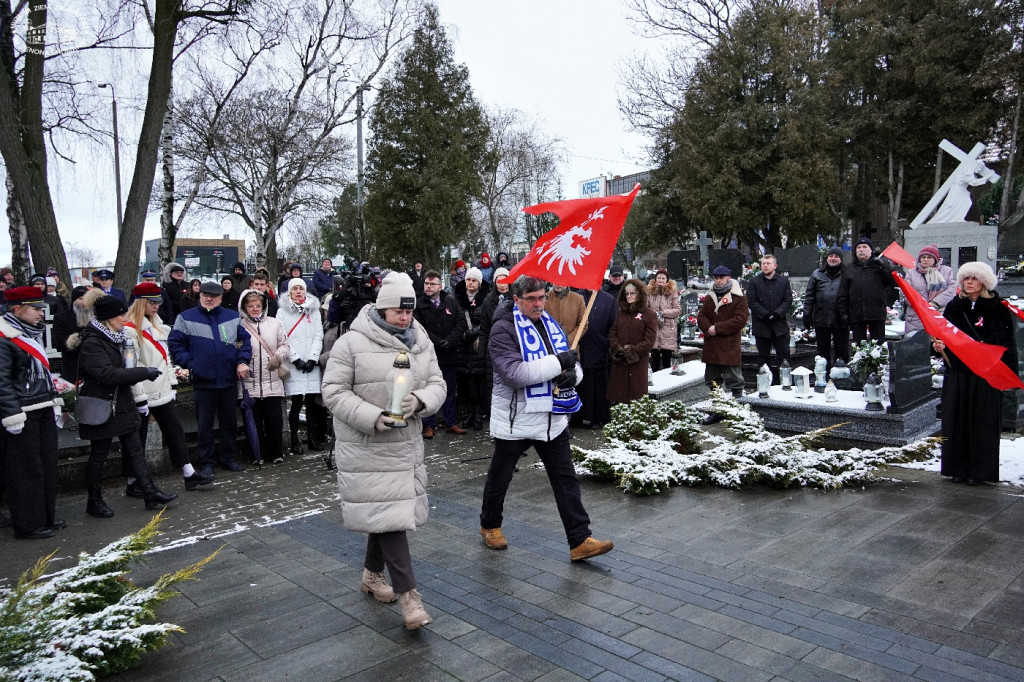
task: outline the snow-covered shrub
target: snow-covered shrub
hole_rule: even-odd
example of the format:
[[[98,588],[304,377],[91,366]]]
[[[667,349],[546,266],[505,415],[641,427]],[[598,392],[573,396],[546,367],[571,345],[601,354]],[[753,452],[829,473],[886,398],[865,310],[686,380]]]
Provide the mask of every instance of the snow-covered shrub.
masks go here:
[[[162,519],[162,512],[136,533],[114,542],[92,555],[80,553],[78,565],[43,580],[53,554],[39,560],[34,567],[22,575],[14,589],[0,591],[0,681],[84,681],[126,670],[136,665],[142,652],[159,648],[165,643],[168,633],[182,630],[172,623],[146,623],[155,617],[155,607],[177,593],[171,587],[177,583],[193,579],[216,554],[178,571],[161,576],[151,587],[138,588],[127,578],[127,565],[149,549]]]

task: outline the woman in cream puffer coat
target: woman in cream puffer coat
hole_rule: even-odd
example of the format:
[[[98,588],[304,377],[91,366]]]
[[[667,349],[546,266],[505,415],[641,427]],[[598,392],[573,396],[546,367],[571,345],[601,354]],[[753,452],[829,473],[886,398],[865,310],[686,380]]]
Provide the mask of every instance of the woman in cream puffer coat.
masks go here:
[[[334,418],[336,464],[345,528],[369,534],[361,591],[372,594],[379,601],[394,601],[396,592],[401,594],[406,628],[414,629],[429,621],[416,593],[406,532],[426,523],[428,512],[422,418],[435,413],[445,401],[446,387],[433,346],[424,328],[411,317],[416,295],[407,274],[394,272],[384,279],[375,305],[367,305],[360,311],[347,333],[339,337],[331,351],[323,383],[323,399]],[[412,390],[401,406],[408,426],[392,429],[387,415],[387,378],[400,352],[407,354],[413,379]],[[388,585],[382,573],[386,563],[395,588]]]
[[[242,325],[251,336],[252,357],[249,363],[250,371],[248,376],[242,383],[253,400],[252,412],[259,438],[259,458],[254,457],[253,463],[260,467],[265,460],[277,463],[283,462],[282,432],[283,428],[282,410],[285,393],[285,383],[281,378],[278,370],[284,364],[294,371],[289,364],[290,348],[287,336],[278,319],[267,316],[267,295],[254,289],[245,289],[239,298],[239,310]]]

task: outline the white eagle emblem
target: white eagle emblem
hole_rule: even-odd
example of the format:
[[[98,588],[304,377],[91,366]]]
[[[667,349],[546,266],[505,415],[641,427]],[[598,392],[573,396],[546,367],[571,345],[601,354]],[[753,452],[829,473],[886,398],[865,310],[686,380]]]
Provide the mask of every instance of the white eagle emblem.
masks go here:
[[[582,264],[585,257],[592,252],[584,247],[580,241],[590,241],[592,228],[586,226],[591,222],[604,217],[603,213],[609,206],[603,206],[592,213],[579,225],[573,227],[559,235],[537,250],[541,252],[538,260],[539,264],[550,270],[557,261],[558,267],[557,273],[561,275],[566,266],[573,275],[577,274],[576,267]]]

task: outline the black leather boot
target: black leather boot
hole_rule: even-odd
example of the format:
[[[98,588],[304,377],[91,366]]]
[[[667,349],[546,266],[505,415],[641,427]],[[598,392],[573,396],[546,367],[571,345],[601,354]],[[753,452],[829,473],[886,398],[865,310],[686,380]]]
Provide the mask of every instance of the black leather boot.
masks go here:
[[[473,430],[481,430],[483,426],[479,405],[475,404],[471,407],[470,426]]]
[[[145,502],[145,509],[152,510],[161,505],[165,505],[174,500],[179,496],[173,493],[169,495],[161,491],[156,485],[151,478],[147,476],[148,477],[137,479],[143,491],[143,498]]]
[[[290,455],[301,455],[304,451],[301,445],[297,430],[291,430],[290,447]]]
[[[99,518],[109,518],[114,516],[115,514],[106,504],[102,496],[102,488],[97,485],[90,485],[88,489],[88,497],[86,511],[89,515]]]

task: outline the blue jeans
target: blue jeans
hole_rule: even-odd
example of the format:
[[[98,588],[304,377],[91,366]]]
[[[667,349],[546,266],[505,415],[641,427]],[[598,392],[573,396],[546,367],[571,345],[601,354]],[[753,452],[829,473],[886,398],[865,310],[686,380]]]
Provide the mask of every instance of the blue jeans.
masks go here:
[[[235,449],[235,441],[237,433],[236,408],[237,387],[214,389],[193,389],[198,428],[197,439],[197,451],[199,464],[205,469],[211,469],[218,460],[222,465],[234,461]],[[214,421],[216,417],[219,427],[219,457],[215,456],[214,437]]]
[[[446,398],[441,410],[446,426],[450,427],[457,425],[456,401],[458,369],[457,366],[443,366],[440,368],[447,387],[447,393]],[[423,419],[423,428],[437,429],[437,419],[436,415],[432,415]]]

